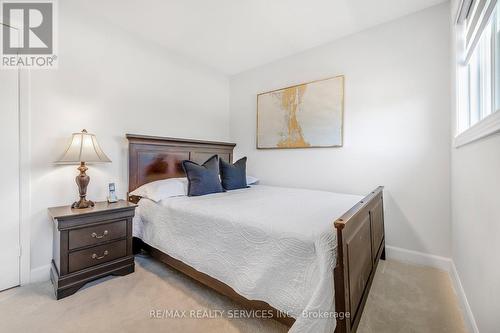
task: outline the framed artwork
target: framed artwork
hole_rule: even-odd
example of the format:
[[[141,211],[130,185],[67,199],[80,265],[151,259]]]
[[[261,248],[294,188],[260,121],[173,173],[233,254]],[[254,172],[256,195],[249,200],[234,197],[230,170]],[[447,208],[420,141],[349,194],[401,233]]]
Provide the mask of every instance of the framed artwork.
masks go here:
[[[257,95],[257,149],[280,149],[326,147],[341,147],[343,143],[344,81],[344,75],[331,78],[310,82],[268,92]]]

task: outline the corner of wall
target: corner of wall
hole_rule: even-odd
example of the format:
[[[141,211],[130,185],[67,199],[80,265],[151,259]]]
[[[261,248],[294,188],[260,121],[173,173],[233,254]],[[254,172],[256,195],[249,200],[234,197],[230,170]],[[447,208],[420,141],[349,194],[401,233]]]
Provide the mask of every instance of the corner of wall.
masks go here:
[[[31,268],[30,277],[30,283],[34,283],[43,282],[50,280],[50,265],[46,265],[39,267],[32,269]]]
[[[472,311],[466,296],[465,291],[463,287],[457,270],[455,265],[453,261],[451,261],[451,265],[449,273],[457,296],[458,297],[460,306],[466,326],[470,332],[475,333],[480,333]]]

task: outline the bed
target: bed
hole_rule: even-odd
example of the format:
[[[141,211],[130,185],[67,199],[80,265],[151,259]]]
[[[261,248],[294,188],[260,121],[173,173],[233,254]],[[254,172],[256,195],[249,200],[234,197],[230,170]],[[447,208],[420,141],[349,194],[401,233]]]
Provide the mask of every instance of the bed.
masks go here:
[[[379,259],[385,259],[384,215],[383,210],[383,188],[379,187],[364,197],[327,192],[256,185],[249,188],[199,197],[175,197],[158,203],[132,196],[128,200],[139,203],[138,218],[134,225],[134,251],[145,250],[157,259],[238,302],[245,308],[265,311],[272,314],[273,318],[290,326],[292,332],[310,332],[333,331],[341,333],[356,332]],[[133,135],[127,135],[129,142],[129,192],[151,181],[185,176],[180,162],[186,159],[201,163],[214,154],[231,163],[235,144],[227,143]]]

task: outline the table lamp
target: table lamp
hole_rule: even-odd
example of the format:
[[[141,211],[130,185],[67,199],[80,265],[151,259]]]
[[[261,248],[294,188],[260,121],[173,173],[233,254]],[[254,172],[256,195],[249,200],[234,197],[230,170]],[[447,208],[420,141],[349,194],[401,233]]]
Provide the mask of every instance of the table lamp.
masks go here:
[[[55,163],[62,164],[81,164],[77,169],[81,172],[76,178],[77,186],[78,184],[80,200],[73,203],[72,208],[75,208],[79,209],[93,207],[95,203],[90,200],[86,200],[86,193],[90,178],[86,173],[87,170],[86,163],[101,163],[112,162],[104,153],[97,142],[95,135],[89,133],[84,129],[79,133],[73,133],[71,142],[60,159]]]

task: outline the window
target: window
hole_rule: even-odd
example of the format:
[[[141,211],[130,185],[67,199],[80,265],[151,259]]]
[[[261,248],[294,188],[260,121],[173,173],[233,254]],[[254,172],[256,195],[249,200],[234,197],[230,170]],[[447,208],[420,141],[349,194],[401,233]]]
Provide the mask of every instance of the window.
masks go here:
[[[492,113],[493,109],[493,96],[494,91],[492,83],[492,70],[494,62],[492,55],[492,27],[491,22],[487,26],[473,52],[467,65],[468,79],[468,97],[469,101],[468,105],[469,113],[467,128],[471,126]]]
[[[476,133],[470,142],[500,130],[500,108],[500,6],[496,0],[463,0],[458,19],[458,37],[462,44],[462,61],[459,65],[459,89],[458,126],[457,130],[459,137],[470,129],[474,129]],[[486,134],[478,129],[487,120],[491,123],[493,114],[498,118],[498,127],[493,130],[491,124],[484,126],[490,133]]]

